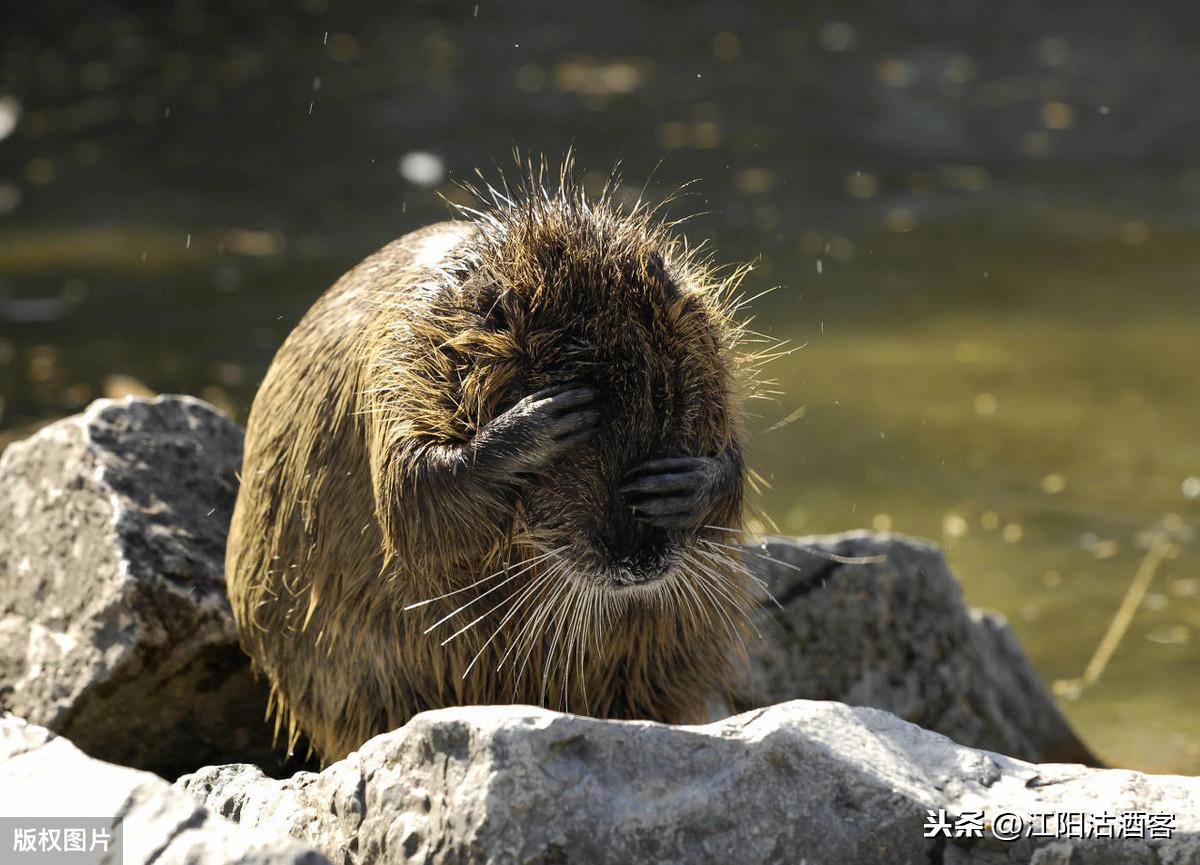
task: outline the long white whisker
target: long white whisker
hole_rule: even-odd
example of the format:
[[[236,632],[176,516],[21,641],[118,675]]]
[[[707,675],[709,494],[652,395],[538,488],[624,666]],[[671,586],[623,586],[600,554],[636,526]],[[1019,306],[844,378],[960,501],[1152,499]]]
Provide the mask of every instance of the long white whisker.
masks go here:
[[[527,559],[515,564],[507,565],[494,573],[473,582],[468,585],[452,590],[441,595],[407,605],[402,610],[407,611],[422,607],[469,590],[489,581],[507,572],[513,567],[519,567],[532,561],[539,561],[558,551],[557,550],[544,552],[535,559]],[[558,549],[563,549],[565,546]]]
[[[479,623],[513,601],[516,596],[515,594],[509,594],[495,605],[441,641],[439,645],[444,647],[454,639],[472,629]]]
[[[856,557],[849,557],[831,553],[816,547],[792,541],[796,545],[815,557],[847,565],[858,565],[877,564],[887,561],[887,556],[882,554],[872,556]],[[807,573],[804,569],[792,564],[762,553],[755,552],[747,546],[737,547],[720,543],[709,538],[704,538],[706,542],[734,552],[747,553],[763,560],[775,563],[802,573]],[[734,531],[723,527],[704,526],[722,531]],[[765,543],[756,546],[760,549],[766,550]]]
[[[546,662],[543,666],[542,673],[542,687],[540,697],[541,705],[546,705],[547,689],[554,661],[555,651],[568,621],[579,591],[569,577],[563,581],[569,588],[564,598],[566,605],[558,604],[559,608],[551,644],[546,656]]]
[[[515,649],[520,643],[522,637],[536,615],[541,609],[541,604],[544,598],[539,598],[529,609],[528,614],[513,640],[508,647],[497,666],[496,671],[499,672]],[[554,585],[553,578],[564,570],[566,566],[565,562],[556,562],[546,573],[538,590],[535,595],[544,595],[553,590]]]
[[[524,586],[516,592],[508,596],[499,602],[490,609],[442,641],[439,645],[444,646],[454,639],[472,628],[478,623],[499,610],[519,596],[523,594],[528,588],[528,586]],[[523,571],[513,575],[518,577]],[[530,565],[525,570],[534,565]]]
[[[697,630],[698,622],[695,609],[691,608],[691,600],[681,583],[689,582],[684,579],[676,578],[666,582],[666,592],[670,595],[676,609],[682,609],[690,627]]]
[[[692,579],[679,581],[678,591],[688,610],[689,617],[692,621],[695,627],[699,627],[703,624],[711,628],[713,623],[710,615],[702,601]]]
[[[722,617],[731,631],[735,630],[732,621],[725,613],[724,605],[712,590],[708,580],[704,579],[702,567],[689,552],[685,558],[692,568],[693,586],[708,599],[710,608],[716,610]]]
[[[506,579],[467,602],[442,618],[426,629],[423,633],[427,634],[458,614],[520,576],[535,566],[540,559],[529,561],[524,567],[512,574]]]
[[[741,604],[731,595],[726,591],[721,578],[717,576],[697,560],[689,555],[689,559],[696,569],[696,573],[700,578],[695,581],[698,587],[709,596],[718,612],[724,620],[728,629],[741,645],[744,652],[748,655],[748,648],[740,632],[726,610],[726,602],[742,613],[744,617],[761,639],[761,635]]]
[[[780,611],[786,612],[785,608],[771,591],[766,581],[755,574],[742,562],[723,552],[711,549],[697,549],[695,552],[714,564],[723,564],[735,568],[739,574],[749,578],[761,589]],[[709,545],[711,541],[700,539],[702,544]]]
[[[571,668],[571,662],[574,646],[574,634],[581,618],[581,613],[579,608],[584,592],[577,589],[572,595],[570,605],[565,618],[566,623],[563,645],[563,663],[562,668],[563,674],[562,701],[563,711],[570,711],[569,696],[569,684]]]
[[[596,603],[595,599],[600,589],[589,583],[587,593],[587,603],[583,610],[586,627],[582,628],[578,638],[581,642],[578,656],[578,674],[584,706],[584,714],[591,714],[590,703],[588,695],[588,681],[584,671],[584,652],[592,640],[594,629]],[[598,639],[595,646],[599,646]]]
[[[488,647],[497,637],[501,632],[506,624],[523,604],[541,585],[549,580],[554,572],[552,568],[537,577],[513,596],[515,603],[505,614],[492,634],[479,649],[465,669],[462,678],[465,678]]]
[[[555,588],[542,599],[538,616],[531,620],[526,643],[521,658],[521,665],[517,672],[516,681],[520,682],[523,678],[540,639],[544,641],[544,637],[555,619],[556,608],[564,597],[570,593],[570,577],[565,575],[568,569],[564,569]],[[550,665],[550,655],[548,651],[541,659],[543,672]]]
[[[518,651],[513,660],[515,666],[519,657],[522,661],[514,677],[514,698],[536,644],[535,632],[553,611],[554,602],[565,590],[565,581],[560,579],[569,566],[564,560],[556,573],[556,579],[548,583],[548,588],[540,593],[535,606],[514,641],[497,667],[497,671],[503,667],[511,652],[524,642],[524,651]]]
[[[714,567],[710,564],[706,564],[698,559],[693,558],[693,563],[709,578],[714,589],[720,593],[735,608],[745,607],[750,598],[741,587],[731,582],[727,574]]]

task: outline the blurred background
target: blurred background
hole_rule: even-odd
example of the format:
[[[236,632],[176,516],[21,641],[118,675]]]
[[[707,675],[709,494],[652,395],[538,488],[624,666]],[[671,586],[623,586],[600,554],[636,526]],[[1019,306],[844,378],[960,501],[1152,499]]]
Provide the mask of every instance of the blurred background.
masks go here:
[[[587,184],[598,187],[618,159],[630,186],[660,197],[697,178],[672,215],[698,214],[685,227],[692,240],[708,239],[723,262],[757,261],[748,289],[779,288],[753,304],[759,328],[804,347],[773,366],[785,396],[757,407],[750,460],[773,483],[760,502],[780,532],[799,534],[868,527],[935,538],[963,579],[968,602],[1002,611],[1085,739],[1107,762],[1151,771],[1200,772],[1200,456],[1200,21],[1192,4],[951,0],[826,2],[350,3],[60,0],[42,5],[6,3],[0,13],[0,446],[105,394],[192,392],[243,418],[272,353],[306,308],[340,273],[395,236],[446,216],[457,178],[510,160],[512,146],[557,157],[573,144]],[[1152,577],[1129,630],[1098,681],[1082,689],[1076,684],[1140,566]]]

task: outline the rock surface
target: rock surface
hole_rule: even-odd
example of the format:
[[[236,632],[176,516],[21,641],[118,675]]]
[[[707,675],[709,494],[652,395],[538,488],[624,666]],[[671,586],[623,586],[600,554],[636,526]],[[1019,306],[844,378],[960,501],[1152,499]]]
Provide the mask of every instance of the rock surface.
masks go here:
[[[983,863],[1200,863],[1200,779],[1085,768],[1077,765],[1037,765],[960,745],[877,710],[797,700],[701,727],[674,727],[643,722],[606,722],[522,706],[468,707],[423,713],[399,730],[376,738],[320,774],[302,773],[287,781],[270,780],[252,766],[211,767],[180,779],[178,785],[211,810],[253,827],[287,833],[324,851],[336,863],[690,863]],[[984,837],[925,837],[929,812],[941,809],[950,826],[979,810],[988,821],[1000,813],[1113,815],[1115,826],[1131,812],[1174,814],[1173,838],[1098,839],[1034,837],[1005,842],[984,829]]]
[[[914,539],[856,531],[840,536],[796,539],[770,538],[760,547],[747,547],[744,556],[780,604],[765,603],[758,622],[763,639],[750,644],[751,662],[734,707],[742,710],[797,699],[824,699],[884,709],[918,725],[944,734],[961,743],[1033,761],[1097,763],[1076,737],[1001,616],[966,608],[959,583],[934,545]],[[836,561],[831,557],[882,560],[858,565]]]
[[[61,733],[93,756],[174,777],[199,765],[237,758],[271,765],[275,759],[265,715],[265,694],[239,649],[224,584],[223,554],[241,457],[242,430],[208,404],[186,396],[153,399],[97,400],[87,411],[44,428],[28,440],[10,445],[0,459],[0,707]]]
[[[0,716],[0,814],[8,821],[35,828],[52,819],[104,818],[115,842],[119,825],[123,865],[182,863],[193,865],[328,865],[328,859],[318,852],[277,832],[243,828],[198,806],[194,799],[149,773],[104,763],[84,755],[65,738],[6,713]],[[5,846],[13,842],[4,837]]]

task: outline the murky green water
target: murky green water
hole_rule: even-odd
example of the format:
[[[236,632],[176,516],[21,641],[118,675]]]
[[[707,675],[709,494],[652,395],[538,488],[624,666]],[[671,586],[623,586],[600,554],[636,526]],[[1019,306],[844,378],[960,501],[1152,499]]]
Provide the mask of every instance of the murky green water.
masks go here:
[[[719,4],[591,5],[566,13],[487,3],[345,13],[311,0],[284,14],[250,4],[222,16],[184,2],[151,16],[137,4],[67,19],[9,9],[0,23],[0,132],[0,213],[0,437],[134,386],[197,393],[242,414],[279,340],[339,272],[393,236],[444,216],[448,180],[425,186],[404,155],[428,151],[452,178],[506,157],[511,145],[559,154],[571,143],[597,179],[618,158],[638,186],[653,170],[652,195],[701,178],[677,211],[703,211],[686,228],[731,261],[760,258],[751,288],[780,287],[754,304],[760,327],[804,347],[775,365],[785,396],[758,407],[752,461],[773,483],[762,503],[782,531],[805,534],[873,525],[941,541],[972,602],[1005,612],[1048,683],[1081,674],[1144,555],[1149,530],[1166,525],[1176,542],[1101,680],[1064,706],[1087,740],[1110,762],[1158,771],[1200,772],[1200,555],[1191,534],[1200,517],[1200,165],[1193,148],[1200,117],[1192,89],[1200,64],[1185,4],[1130,19],[1114,4],[1090,4],[1087,20],[1018,2],[997,13],[981,4],[879,4],[733,7]]]

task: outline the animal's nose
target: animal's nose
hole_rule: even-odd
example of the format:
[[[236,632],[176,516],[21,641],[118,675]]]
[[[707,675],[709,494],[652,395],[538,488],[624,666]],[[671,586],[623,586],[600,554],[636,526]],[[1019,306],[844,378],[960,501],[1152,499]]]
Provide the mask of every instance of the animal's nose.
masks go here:
[[[612,563],[636,567],[648,566],[662,557],[668,542],[666,531],[636,520],[630,508],[618,495],[610,518],[608,536],[605,540],[606,551]]]

